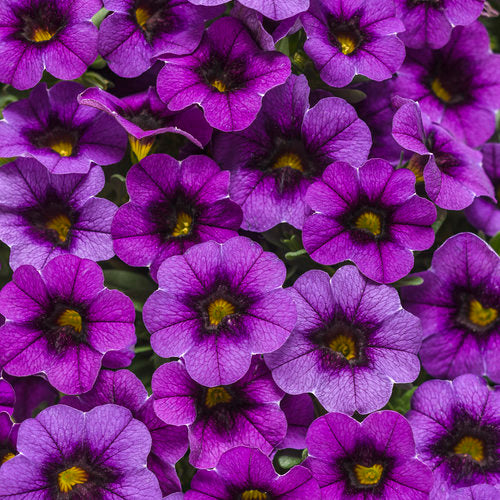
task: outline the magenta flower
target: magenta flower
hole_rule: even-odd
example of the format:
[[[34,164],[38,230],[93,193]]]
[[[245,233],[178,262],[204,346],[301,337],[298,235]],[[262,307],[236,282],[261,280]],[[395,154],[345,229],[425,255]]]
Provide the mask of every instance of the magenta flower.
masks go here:
[[[364,275],[378,283],[390,283],[401,279],[411,271],[414,262],[412,250],[427,250],[434,242],[434,232],[431,225],[436,220],[436,210],[433,204],[415,194],[415,176],[406,169],[395,170],[387,161],[373,158],[357,169],[344,162],[337,162],[326,169],[321,180],[314,183],[307,192],[306,201],[315,213],[307,218],[304,224],[303,237],[304,246],[313,259],[322,264],[332,265],[347,260],[353,261]]]
[[[176,57],[162,57],[166,65],[159,73],[157,87],[159,95],[171,111],[179,111],[193,104],[198,104],[202,107],[206,120],[212,127],[225,131],[244,130],[254,121],[261,107],[263,96],[272,88],[285,82],[290,74],[290,59],[285,55],[280,53],[260,50],[242,23],[231,17],[225,17],[216,21],[206,30],[199,46],[192,55]]]
[[[100,267],[94,262],[71,255],[63,255],[51,260],[40,273],[34,267],[26,265],[20,267],[14,272],[12,281],[6,284],[0,292],[0,311],[6,318],[6,323],[0,328],[0,368],[15,376],[25,376],[44,372],[52,385],[60,391],[69,394],[78,394],[90,390],[96,380],[105,352],[123,349],[135,343],[134,323],[135,311],[132,301],[125,295],[117,290],[109,290],[103,287],[103,273]]]
[[[191,379],[181,361],[166,363],[159,367],[153,376],[152,384],[154,400],[154,409],[158,417],[166,423],[173,425],[188,425],[188,432],[190,447],[190,463],[197,468],[214,468],[223,453],[238,446],[254,446],[267,455],[271,454],[286,434],[286,417],[278,405],[284,394],[274,383],[270,373],[262,361],[255,357],[247,373],[235,384],[206,387],[198,384]]]

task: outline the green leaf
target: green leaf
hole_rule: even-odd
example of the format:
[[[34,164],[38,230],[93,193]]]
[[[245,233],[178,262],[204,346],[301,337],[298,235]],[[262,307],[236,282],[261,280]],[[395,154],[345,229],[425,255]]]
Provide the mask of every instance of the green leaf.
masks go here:
[[[409,389],[402,392],[396,389],[387,406],[387,410],[388,409],[396,411],[401,414],[406,414],[410,409],[411,403],[411,399],[414,393],[418,387],[414,386]]]
[[[278,456],[278,462],[280,466],[281,467],[286,470],[290,469],[296,465],[300,464],[303,460],[302,456],[294,456],[286,454],[285,454]]]
[[[409,275],[394,283],[393,286],[397,288],[405,286],[416,286],[421,285],[424,281],[422,277]]]
[[[293,260],[299,258],[303,256],[308,255],[306,250],[305,249],[301,249],[296,251],[291,252],[287,252],[284,257],[288,260]]]
[[[496,253],[500,255],[500,232],[497,233],[497,234],[490,239],[489,243],[490,245]]]

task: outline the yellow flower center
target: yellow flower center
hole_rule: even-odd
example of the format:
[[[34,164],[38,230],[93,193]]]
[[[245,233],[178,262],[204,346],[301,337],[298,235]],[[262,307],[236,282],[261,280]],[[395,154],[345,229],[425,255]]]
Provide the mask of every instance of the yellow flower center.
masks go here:
[[[342,32],[335,35],[337,40],[340,45],[340,49],[343,54],[348,55],[355,51],[357,47],[357,42],[353,35],[349,33]]]
[[[379,236],[381,233],[381,219],[378,215],[373,212],[369,211],[365,211],[356,219],[355,224],[356,228],[370,233],[375,236]]]
[[[192,216],[183,212],[179,212],[177,215],[177,220],[176,225],[172,233],[172,236],[176,237],[188,235],[191,230],[192,226],[193,220]],[[209,307],[209,315],[210,313],[210,305]]]
[[[146,157],[150,152],[155,141],[154,137],[150,138],[138,139],[134,137],[129,135],[129,142],[132,150],[136,157],[139,162]]]
[[[15,457],[15,454],[13,453],[6,453],[8,454],[4,455],[0,462],[0,465],[4,464],[6,462],[11,459]]]
[[[454,454],[467,455],[477,462],[481,462],[484,458],[484,443],[479,439],[469,436],[464,436],[454,448]]]
[[[447,103],[450,102],[453,96],[452,95],[447,89],[445,89],[442,83],[439,78],[435,78],[431,83],[431,88],[434,94],[441,100]]]
[[[416,182],[422,182],[424,181],[422,163],[423,159],[422,155],[414,154],[410,159],[406,167],[408,169],[414,173],[416,178]]]
[[[65,327],[67,326],[72,327],[79,334],[82,330],[82,318],[80,314],[76,311],[71,309],[66,309],[57,319],[57,325],[61,327]]]
[[[236,311],[235,306],[226,300],[224,299],[216,299],[208,305],[208,312],[209,320],[211,325],[215,326],[219,325],[224,318],[235,313]]]
[[[266,493],[259,490],[257,490],[251,489],[253,490],[248,490],[244,491],[241,495],[241,500],[266,500],[268,497]]]
[[[142,29],[145,25],[151,16],[150,12],[146,9],[142,7],[140,7],[136,9],[135,14],[137,22]]]
[[[63,471],[58,474],[58,485],[61,492],[66,493],[71,491],[75,485],[79,484],[83,484],[87,482],[89,477],[88,473],[84,470],[78,467],[72,467]]]
[[[383,471],[383,466],[379,464],[375,464],[370,467],[366,467],[357,463],[354,468],[354,472],[359,483],[363,485],[376,485],[380,481]]]
[[[35,29],[31,37],[31,41],[38,43],[48,41],[52,39],[55,34],[55,33],[42,28],[39,28]]]
[[[483,327],[488,326],[496,320],[498,316],[498,311],[494,308],[485,308],[477,299],[471,299],[469,306],[469,320],[474,324]]]
[[[228,91],[228,87],[220,80],[217,79],[211,82],[211,86],[218,90],[221,93],[227,92]]]
[[[328,347],[333,351],[337,352],[341,354],[348,360],[354,359],[357,355],[356,350],[356,346],[354,340],[350,337],[346,335],[338,335],[329,342]]]
[[[46,228],[52,230],[56,231],[59,239],[63,243],[66,241],[71,227],[71,222],[69,218],[65,215],[61,214],[56,216],[49,220],[46,224]]]
[[[50,148],[57,153],[62,157],[68,157],[72,155],[73,151],[74,143],[70,138],[65,137],[58,140],[52,141],[49,145]]]
[[[273,165],[271,169],[289,168],[300,171],[300,172],[304,172],[304,168],[302,162],[300,158],[297,154],[293,153],[285,153],[279,157]]]
[[[218,386],[216,387],[208,388],[205,399],[205,404],[208,408],[212,408],[219,404],[224,403],[231,403],[232,397],[228,391],[222,386]]]

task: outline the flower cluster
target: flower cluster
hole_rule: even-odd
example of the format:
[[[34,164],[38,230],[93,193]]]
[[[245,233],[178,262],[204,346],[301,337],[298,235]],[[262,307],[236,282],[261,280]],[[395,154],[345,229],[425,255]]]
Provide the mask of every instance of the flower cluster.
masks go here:
[[[500,130],[496,130],[500,98],[499,0],[4,0],[0,2],[0,351],[0,498],[71,500],[381,500],[496,500],[500,494]]]

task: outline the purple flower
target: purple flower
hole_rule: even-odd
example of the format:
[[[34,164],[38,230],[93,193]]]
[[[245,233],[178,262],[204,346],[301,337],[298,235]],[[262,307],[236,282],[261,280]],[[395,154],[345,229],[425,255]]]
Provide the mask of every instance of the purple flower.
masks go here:
[[[489,143],[484,145],[481,150],[483,157],[483,167],[492,183],[495,188],[495,193],[497,200],[496,204],[490,199],[482,197],[475,199],[473,203],[465,210],[465,214],[470,223],[475,227],[490,236],[493,236],[500,231],[500,208],[498,202],[500,202],[500,144],[496,143]]]
[[[0,52],[2,56],[2,64],[0,68],[0,81],[12,85],[18,89],[28,89],[40,82],[44,68],[55,77],[60,79],[69,80],[80,77],[97,56],[97,41],[98,31],[90,19],[98,12],[102,5],[100,0],[5,0],[0,3]]]
[[[313,393],[327,410],[352,414],[355,410],[364,414],[382,408],[390,399],[393,383],[409,383],[417,378],[420,366],[417,356],[421,341],[421,327],[418,319],[403,309],[396,290],[391,287],[372,283],[363,278],[354,266],[344,266],[330,279],[327,273],[315,270],[306,272],[293,284],[292,293],[297,307],[298,319],[296,327],[282,348],[265,356],[265,360],[278,386],[289,394]]]
[[[235,18],[225,17],[214,22],[205,32],[199,46],[192,55],[177,57],[162,57],[166,66],[159,72],[157,88],[159,96],[172,111],[178,111],[196,103],[202,107],[207,121],[212,127],[225,131],[245,130],[255,119],[262,104],[262,96],[272,88],[285,82],[290,73],[290,60],[286,55],[273,51],[261,51],[243,24]]]
[[[17,437],[19,429],[19,424],[14,424],[8,412],[4,411],[0,411],[0,471],[3,464],[15,457],[17,453]]]
[[[424,49],[420,50],[408,50],[407,57],[395,81],[395,93],[399,95],[419,102],[423,112],[427,114],[433,122],[439,123],[443,127],[472,147],[481,146],[495,131],[495,110],[500,108],[500,55],[491,54],[489,37],[485,28],[478,21],[466,27],[460,26],[454,29],[448,44],[439,50]]]
[[[187,249],[198,243],[211,240],[221,242],[238,235],[237,231],[241,224],[242,216],[240,206],[228,199],[229,172],[221,171],[214,161],[205,156],[191,156],[180,162],[167,155],[157,154],[148,157],[132,167],[127,176],[127,187],[131,201],[120,207],[113,221],[112,234],[116,253],[127,264],[135,266],[151,266],[151,274],[156,280],[159,266],[168,257],[184,253]]]
[[[265,16],[273,20],[281,20],[289,18],[307,10],[309,7],[309,0],[237,0],[244,6],[257,11],[261,13]],[[197,5],[214,6],[226,3],[229,1],[227,0],[188,0],[193,4]]]
[[[103,171],[99,166],[93,165],[87,175],[71,174],[62,176],[50,173],[45,167],[35,160],[21,158],[0,168],[0,239],[11,247],[10,266],[15,269],[24,264],[30,264],[37,268],[41,268],[49,261],[58,255],[71,254],[97,261],[106,260],[114,256],[111,237],[111,223],[117,208],[111,201],[93,196],[103,189],[105,181]]]
[[[452,492],[447,498],[447,500],[497,500],[500,493],[500,489],[490,485],[486,484],[480,484],[465,488],[460,488]]]
[[[485,483],[499,486],[500,482],[500,392],[490,389],[484,380],[474,375],[468,374],[456,378],[453,382],[440,380],[432,380],[425,382],[416,390],[411,402],[411,409],[407,416],[413,428],[419,458],[432,469],[435,480],[434,486],[430,496],[431,500],[440,500],[447,497],[456,498],[453,494],[457,489]]]
[[[146,467],[146,461],[151,445],[151,438],[145,424],[134,419],[128,409],[115,405],[104,405],[85,413],[65,405],[58,405],[46,409],[35,418],[24,421],[20,426],[17,444],[19,454],[0,467],[0,496],[22,498],[125,498],[129,500],[160,500],[162,496],[156,477]]]
[[[417,181],[424,181],[427,194],[432,201],[442,208],[452,210],[461,210],[470,205],[477,196],[495,197],[492,184],[481,166],[481,154],[457,139],[441,126],[431,122],[428,116],[422,113],[419,104],[407,99],[395,98],[400,107],[394,116],[392,134],[397,143],[407,150],[414,152],[406,167],[415,173]]]
[[[134,322],[135,313],[132,301],[120,291],[103,288],[103,272],[95,262],[70,255],[63,255],[51,260],[40,273],[34,267],[26,265],[20,267],[14,272],[12,281],[6,284],[0,292],[0,312],[8,319],[0,331],[0,367],[13,376],[25,376],[44,372],[52,385],[60,391],[69,394],[77,394],[90,390],[96,379],[101,366],[101,360],[106,352],[123,349],[135,343]]]
[[[284,344],[295,324],[296,312],[289,291],[282,288],[286,272],[284,264],[276,255],[266,252],[256,243],[244,237],[235,237],[221,244],[211,241],[194,246],[183,255],[170,257],[164,261],[158,272],[159,289],[150,296],[144,305],[143,318],[146,327],[152,335],[151,342],[154,351],[161,357],[183,357],[190,377],[200,384],[211,386],[231,384],[242,378],[249,368],[252,354],[272,352]]]
[[[292,395],[286,394],[280,404],[281,408],[285,414],[287,421],[287,433],[283,441],[279,444],[278,449],[290,448],[295,449],[302,449],[306,448],[306,444],[305,439],[308,428],[315,418],[315,413],[313,401],[308,394]]]
[[[140,75],[151,67],[156,57],[167,53],[179,55],[191,53],[195,50],[201,39],[204,28],[204,21],[210,17],[212,11],[194,6],[186,0],[104,0],[104,7],[113,13],[104,19],[100,25],[98,51],[108,62],[110,69],[121,77],[135,77]]]
[[[12,415],[16,398],[14,390],[10,383],[6,380],[0,376],[0,412],[6,412],[10,415]]]
[[[459,25],[469,25],[480,16],[483,9],[484,0],[396,0],[396,9],[406,28],[399,36],[406,46],[413,48],[419,48],[428,47],[434,49],[442,48],[449,40],[453,27]]]
[[[88,173],[92,162],[102,165],[108,165],[120,161],[126,149],[126,134],[113,118],[95,109],[77,104],[77,96],[85,88],[73,82],[59,82],[49,90],[45,83],[38,84],[31,92],[28,98],[10,104],[3,111],[4,120],[0,121],[0,157],[33,157],[43,164],[52,173],[58,174],[79,173]]]
[[[441,378],[452,378],[465,373],[484,374],[496,382],[500,382],[500,257],[482,240],[472,233],[461,233],[450,238],[434,252],[431,269],[416,275],[424,279],[423,285],[401,288],[404,306],[421,319],[424,333],[424,339],[420,355],[424,367],[431,375]]]
[[[185,455],[188,446],[186,426],[165,425],[153,412],[153,398],[148,396],[147,392],[142,383],[132,372],[125,370],[114,372],[102,369],[93,388],[88,392],[79,396],[65,396],[60,402],[83,411],[88,411],[97,406],[109,403],[120,405],[130,410],[134,418],[143,422],[147,427],[151,435],[152,441],[151,451],[148,457],[148,468],[156,474],[163,494],[166,495],[180,490],[180,483],[175,470],[174,464]]]
[[[334,264],[347,260],[353,261],[364,275],[378,283],[390,283],[401,279],[411,271],[414,262],[412,250],[427,250],[434,242],[434,232],[431,225],[436,220],[436,210],[433,204],[415,194],[415,176],[406,169],[395,170],[386,160],[370,159],[359,170],[343,162],[337,162],[326,169],[321,180],[314,183],[307,192],[306,203],[316,212],[307,218],[304,224],[303,235],[304,247],[314,260],[322,264]]]
[[[400,67],[405,57],[405,47],[395,34],[404,30],[402,23],[396,16],[394,4],[391,0],[312,0],[310,10],[301,16],[302,22],[308,38],[303,48],[311,58],[319,71],[322,80],[333,87],[343,87],[350,83],[357,73],[377,81],[389,79]]]
[[[309,87],[305,76],[292,75],[285,84],[269,92],[263,100],[263,107],[256,120],[248,129],[237,133],[216,135],[214,142],[214,157],[222,167],[231,170],[230,197],[242,207],[244,218],[242,227],[248,230],[262,232],[282,222],[287,222],[300,229],[309,210],[305,201],[306,191],[315,178],[320,177],[325,167],[336,160],[348,159],[355,164],[361,164],[367,159],[371,144],[369,128],[358,117],[353,107],[340,98],[330,97],[321,99],[312,109],[309,104]]]
[[[182,362],[172,362],[161,365],[154,374],[152,382],[154,401],[154,409],[158,417],[166,423],[174,425],[188,425],[188,432],[190,447],[190,463],[198,468],[214,468],[224,452],[238,446],[251,446],[257,448],[267,455],[271,454],[286,434],[286,418],[278,404],[284,395],[274,383],[269,372],[262,361],[255,357],[248,371],[237,383],[208,388],[195,383],[189,376]]]
[[[78,98],[79,103],[99,109],[114,117],[128,134],[131,148],[139,161],[149,154],[155,142],[156,136],[165,133],[172,133],[182,135],[201,148],[209,142],[213,129],[205,122],[201,110],[194,106],[177,113],[171,112],[159,98],[154,88],[150,87],[147,91],[120,99],[98,88],[91,88],[84,91]]]
[[[306,498],[310,500],[321,500],[321,494],[317,482],[311,476],[310,471],[301,466],[293,467],[285,476],[278,476],[274,469],[271,461],[267,456],[257,449],[244,447],[237,447],[226,452],[222,455],[215,469],[210,471],[204,470],[197,471],[191,483],[191,489],[185,493],[185,500],[204,500],[208,499],[231,500],[238,498],[256,500],[271,498],[277,500],[284,500]]]
[[[331,413],[318,418],[309,428],[307,439],[309,457],[305,463],[312,471],[314,477],[318,480],[323,498],[334,499],[358,499],[374,500],[379,498],[423,500],[427,499],[432,485],[432,471],[421,462],[415,458],[415,444],[410,425],[403,416],[391,411],[383,411],[370,414],[361,424],[349,416],[338,413]]]

